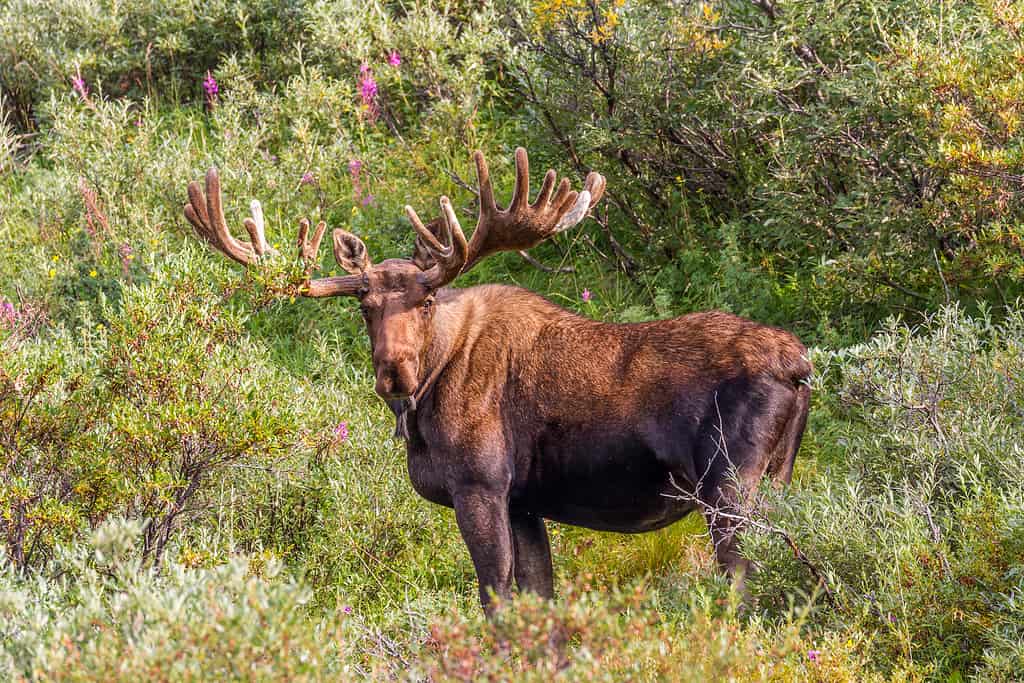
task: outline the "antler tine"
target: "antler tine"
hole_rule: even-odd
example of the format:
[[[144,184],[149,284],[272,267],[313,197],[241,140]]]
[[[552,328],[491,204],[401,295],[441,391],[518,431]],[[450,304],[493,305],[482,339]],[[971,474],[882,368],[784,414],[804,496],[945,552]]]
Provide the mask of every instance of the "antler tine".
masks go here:
[[[262,207],[259,201],[254,199],[250,204],[251,218],[247,217],[242,221],[245,227],[250,236],[252,246],[257,256],[261,256],[272,250],[268,245],[265,238],[265,228]]]
[[[206,191],[207,211],[210,229],[217,237],[219,243],[228,255],[247,265],[253,262],[255,256],[258,252],[255,246],[243,243],[235,239],[228,230],[222,207],[219,174],[215,168],[210,168],[206,175]]]
[[[478,221],[478,228],[483,221],[485,216],[490,216],[499,212],[496,204],[490,179],[489,168],[482,151],[476,150],[473,155],[478,179],[479,209],[480,217]]]
[[[412,207],[406,204],[405,211],[414,229],[418,235],[418,239],[423,241],[424,246],[433,254],[441,254],[450,253],[451,248],[450,243],[450,237],[451,233],[446,221],[441,222],[447,232],[446,239],[449,243],[448,247],[443,246],[437,238],[422,222]]]
[[[527,154],[525,148],[519,147],[515,152],[516,178],[512,197],[508,211],[514,213],[519,212],[527,208],[529,197],[529,163]]]
[[[188,184],[189,202],[184,205],[185,216],[195,228],[201,237],[223,254],[244,265],[251,265],[257,257],[273,251],[266,243],[262,208],[257,200],[251,203],[252,217],[245,219],[244,224],[252,240],[251,244],[238,241],[230,234],[223,214],[219,176],[216,168],[210,168],[206,175],[206,190],[205,194],[196,181]]]
[[[314,232],[312,239],[308,239],[308,233],[310,224],[307,219],[303,218],[299,222],[299,231],[297,240],[297,244],[299,248],[299,255],[304,265],[306,274],[309,275],[315,269],[321,243],[326,230],[327,224],[323,221],[319,221]]]
[[[443,221],[443,241],[438,239],[422,222],[411,205],[405,207],[406,213],[418,235],[418,239],[434,261],[434,265],[423,275],[431,288],[440,287],[455,279],[462,271],[468,257],[468,244],[450,201],[445,195],[440,198]]]

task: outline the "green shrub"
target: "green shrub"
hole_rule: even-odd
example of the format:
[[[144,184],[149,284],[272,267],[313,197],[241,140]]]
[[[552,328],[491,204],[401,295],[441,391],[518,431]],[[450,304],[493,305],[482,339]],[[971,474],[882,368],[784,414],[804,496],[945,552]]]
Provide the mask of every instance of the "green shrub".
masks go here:
[[[1011,3],[813,2],[767,3],[738,2],[636,3],[576,0],[532,3],[519,17],[515,75],[538,146],[558,145],[557,156],[608,174],[613,233],[633,254],[635,264],[660,269],[704,255],[696,276],[709,272],[719,287],[694,292],[704,305],[723,305],[820,336],[837,331],[860,336],[895,309],[933,310],[950,299],[985,300],[1004,306],[1020,294],[1021,152],[1019,59],[1021,16]],[[742,246],[731,260],[714,257],[735,244]],[[691,273],[684,271],[675,289],[683,289]]]
[[[237,557],[213,569],[192,569],[170,563],[159,575],[145,570],[137,560],[140,524],[112,521],[98,527],[87,544],[63,547],[51,564],[50,579],[24,577],[9,564],[0,565],[0,643],[0,672],[13,680],[128,681],[157,678],[168,680],[270,680],[336,680],[343,670],[339,662],[345,649],[341,612],[314,621],[304,612],[309,590],[281,575],[281,564],[272,558]]]
[[[816,356],[822,394],[840,428],[822,475],[773,503],[775,519],[824,578],[836,603],[818,614],[824,624],[851,620],[875,635],[875,647],[890,661],[927,662],[939,676],[976,674],[982,671],[997,680],[1013,678],[1012,658],[1021,654],[1020,646],[1007,643],[1005,633],[1016,633],[1017,597],[1024,588],[1020,571],[1024,452],[1024,364],[1024,320],[1018,312],[999,325],[986,318],[969,319],[957,308],[946,308],[920,330],[892,324],[866,344]],[[761,607],[784,612],[797,585],[809,594],[816,580],[778,535],[751,536],[745,552],[762,567],[752,580]]]

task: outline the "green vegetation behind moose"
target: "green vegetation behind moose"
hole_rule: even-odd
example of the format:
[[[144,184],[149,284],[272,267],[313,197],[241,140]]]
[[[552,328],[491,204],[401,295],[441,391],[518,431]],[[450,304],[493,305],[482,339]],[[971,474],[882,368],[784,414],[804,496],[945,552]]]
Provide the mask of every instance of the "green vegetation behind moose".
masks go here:
[[[12,678],[121,678],[498,679],[1014,680],[1023,666],[1024,330],[1016,298],[1021,292],[1021,7],[1015,2],[521,3],[396,6],[373,3],[117,3],[50,0],[0,7],[0,449],[0,526],[5,567],[0,575],[0,670]],[[495,186],[511,188],[511,148],[528,145],[537,177],[548,167],[608,175],[607,209],[581,233],[568,233],[530,253],[540,268],[511,253],[482,263],[466,282],[516,282],[595,319],[632,322],[716,307],[789,328],[815,347],[815,399],[793,486],[768,496],[763,520],[745,536],[744,551],[757,565],[746,610],[711,568],[711,548],[698,519],[638,537],[552,528],[559,598],[553,606],[524,598],[487,624],[477,612],[473,570],[451,514],[419,499],[410,486],[390,413],[374,396],[368,345],[356,312],[335,302],[279,302],[269,285],[204,250],[181,217],[185,183],[216,164],[232,189],[226,214],[240,217],[254,196],[263,201],[269,240],[289,255],[296,216],[358,233],[373,253],[407,253],[412,247],[401,206],[427,207],[445,193],[460,211],[474,209],[469,151],[479,147],[495,160]],[[297,265],[284,257],[259,277],[288,279]]]

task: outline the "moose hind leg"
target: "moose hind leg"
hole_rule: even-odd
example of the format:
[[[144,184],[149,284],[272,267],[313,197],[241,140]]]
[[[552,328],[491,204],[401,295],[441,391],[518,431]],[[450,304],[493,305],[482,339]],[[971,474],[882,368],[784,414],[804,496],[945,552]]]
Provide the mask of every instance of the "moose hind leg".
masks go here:
[[[513,572],[513,546],[507,499],[506,495],[483,488],[474,488],[468,491],[458,492],[453,496],[456,519],[462,536],[469,551],[477,573],[481,604],[488,615],[492,614],[494,606],[491,599],[491,591],[501,599],[510,598]]]
[[[739,536],[749,517],[754,494],[760,482],[770,470],[770,466],[790,423],[796,400],[796,392],[767,380],[749,380],[736,383],[715,395],[716,404],[713,416],[705,423],[699,448],[698,471],[703,472],[696,493],[708,524],[718,563],[732,577],[737,588],[742,591],[744,575],[750,571],[750,563],[740,553]]]
[[[521,592],[532,592],[544,598],[553,598],[553,573],[550,546],[544,520],[540,517],[527,513],[511,513],[511,526],[514,549],[514,573],[517,586]]]
[[[776,487],[782,487],[790,483],[796,458],[806,426],[808,415],[811,389],[807,384],[801,384],[796,389],[796,396],[782,436],[777,444],[768,469],[768,473]]]

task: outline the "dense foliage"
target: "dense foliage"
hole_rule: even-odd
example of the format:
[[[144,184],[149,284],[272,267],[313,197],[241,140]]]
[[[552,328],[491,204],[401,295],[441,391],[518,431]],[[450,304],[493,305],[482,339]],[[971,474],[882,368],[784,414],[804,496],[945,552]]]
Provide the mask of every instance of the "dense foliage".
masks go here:
[[[553,0],[452,3],[13,0],[0,6],[0,675],[14,679],[185,679],[682,680],[1014,680],[1024,668],[1024,324],[1022,313],[1024,194],[1024,3],[1007,0],[935,3],[909,0],[660,2]],[[280,296],[297,266],[286,256],[247,274],[197,243],[181,215],[185,184],[214,164],[222,170],[229,221],[255,196],[263,202],[272,241],[288,254],[297,216],[323,220],[361,235],[376,259],[412,254],[403,203],[427,210],[444,193],[472,212],[470,149],[488,153],[499,190],[509,193],[513,147],[528,146],[536,179],[549,164],[579,180],[592,167],[609,176],[609,196],[593,220],[522,257],[495,256],[458,282],[518,282],[592,318],[632,322],[717,306],[795,330],[813,348],[815,400],[793,487],[764,492],[743,546],[758,567],[744,604],[713,570],[703,521],[693,518],[657,533],[626,537],[551,525],[560,597],[552,605],[524,597],[486,624],[476,602],[475,575],[451,513],[421,500],[411,488],[388,411],[372,392],[368,344],[353,305]]]

